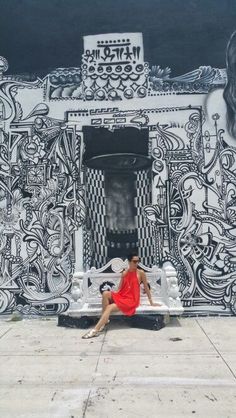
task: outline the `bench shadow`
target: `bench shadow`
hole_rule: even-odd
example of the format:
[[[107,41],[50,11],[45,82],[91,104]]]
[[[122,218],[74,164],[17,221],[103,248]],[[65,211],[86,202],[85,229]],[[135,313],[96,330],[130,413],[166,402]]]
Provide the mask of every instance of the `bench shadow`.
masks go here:
[[[137,326],[134,327],[132,326],[131,325],[128,320],[127,320],[122,317],[111,318],[110,323],[106,326],[106,330],[111,331],[119,329],[123,329],[134,328],[138,329],[139,327]],[[163,326],[160,330],[166,328],[164,327],[173,328],[177,328],[182,327],[182,326],[178,317],[171,317],[169,323]],[[142,329],[146,329],[142,327],[141,327],[139,328]],[[147,330],[149,329],[150,330],[148,327]]]
[[[130,318],[126,318],[122,315],[120,316],[110,317],[110,323],[104,328],[107,330],[113,330],[131,328],[153,330],[158,330],[162,329],[166,327],[171,328],[178,328],[182,326],[180,322],[180,317],[171,317],[165,321],[163,325],[160,322],[160,328],[153,328],[147,325],[147,327],[140,324],[140,327],[137,320],[133,325],[131,320],[130,322]],[[100,317],[87,318],[89,317],[84,317],[81,323],[81,318],[72,317],[74,318],[65,317],[65,319],[62,315],[59,319],[58,324],[60,326],[66,327],[68,329],[78,328],[79,329],[85,329],[93,328],[96,324]]]

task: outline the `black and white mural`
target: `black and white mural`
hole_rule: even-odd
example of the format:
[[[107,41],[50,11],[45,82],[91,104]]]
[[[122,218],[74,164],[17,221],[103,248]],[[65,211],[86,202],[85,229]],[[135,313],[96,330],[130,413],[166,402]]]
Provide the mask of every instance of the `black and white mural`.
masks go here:
[[[0,56],[0,313],[5,314],[17,310],[22,313],[48,315],[62,312],[67,309],[72,275],[75,270],[85,270],[93,266],[100,268],[113,257],[125,257],[131,250],[138,249],[143,264],[149,266],[171,261],[177,270],[183,303],[188,314],[211,314],[236,315],[236,99],[235,86],[236,34],[232,35],[228,44],[226,59],[221,69],[205,63],[180,75],[172,75],[171,68],[145,61],[145,44],[142,32],[127,31],[84,35],[81,62],[76,66],[58,67],[43,75],[21,74],[9,75],[7,56]]]

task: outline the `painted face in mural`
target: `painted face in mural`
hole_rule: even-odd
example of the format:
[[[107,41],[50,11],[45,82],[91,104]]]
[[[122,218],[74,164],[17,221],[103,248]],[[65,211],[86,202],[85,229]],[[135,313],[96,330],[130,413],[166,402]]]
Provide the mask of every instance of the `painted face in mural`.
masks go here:
[[[236,76],[236,32],[234,32],[231,37],[228,44],[227,48],[226,59],[227,81],[224,91],[224,97],[227,107],[227,126],[228,130],[232,137],[236,138],[236,82],[235,84]]]

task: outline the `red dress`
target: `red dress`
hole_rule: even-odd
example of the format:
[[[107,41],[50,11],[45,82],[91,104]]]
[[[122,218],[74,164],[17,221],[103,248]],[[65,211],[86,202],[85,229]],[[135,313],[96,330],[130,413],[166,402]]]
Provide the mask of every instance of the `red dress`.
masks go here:
[[[116,292],[111,291],[113,301],[117,306],[126,316],[130,316],[134,315],[136,309],[140,303],[140,285],[138,277],[136,271],[128,271],[123,278],[122,284],[120,290]]]

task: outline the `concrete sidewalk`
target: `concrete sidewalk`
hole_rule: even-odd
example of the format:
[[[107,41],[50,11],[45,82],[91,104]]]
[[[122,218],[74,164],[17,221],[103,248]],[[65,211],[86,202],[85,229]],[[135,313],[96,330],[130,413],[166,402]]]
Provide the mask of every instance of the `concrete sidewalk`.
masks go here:
[[[236,418],[236,317],[172,319],[170,324],[159,331],[152,331],[130,328],[122,321],[114,320],[110,323],[105,333],[91,340],[81,340],[84,330],[57,327],[57,318],[49,319],[27,319],[17,322],[11,322],[2,316],[0,320],[0,355],[1,361],[0,384],[0,418],[135,418],[176,418],[181,417]]]

